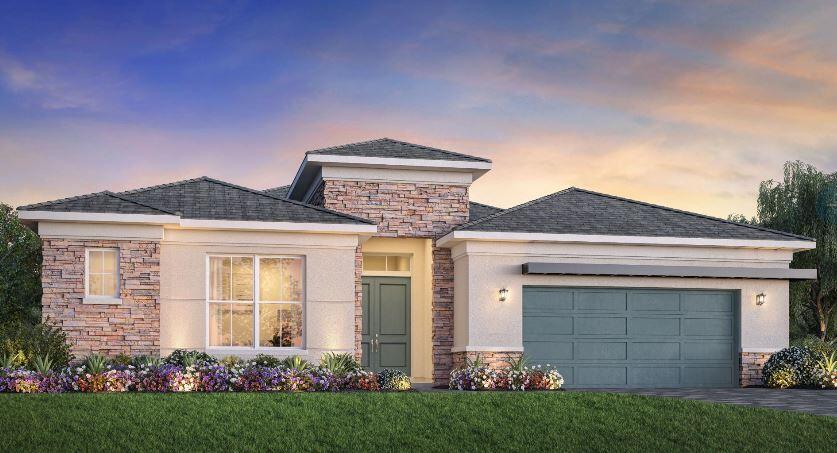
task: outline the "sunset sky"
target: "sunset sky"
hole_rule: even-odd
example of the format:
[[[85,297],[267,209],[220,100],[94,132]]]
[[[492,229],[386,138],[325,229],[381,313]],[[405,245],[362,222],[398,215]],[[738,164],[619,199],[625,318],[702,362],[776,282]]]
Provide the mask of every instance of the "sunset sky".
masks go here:
[[[800,159],[832,172],[837,166],[837,2],[639,2],[458,3],[337,2],[177,2],[176,6],[135,6],[126,2],[77,5],[0,1],[0,202],[17,205],[109,189],[123,190],[205,175],[259,189],[290,183],[306,150],[385,136],[490,158],[495,168],[472,186],[472,200],[508,207],[571,185],[722,217],[733,212],[753,215],[759,181],[781,177],[784,161]]]

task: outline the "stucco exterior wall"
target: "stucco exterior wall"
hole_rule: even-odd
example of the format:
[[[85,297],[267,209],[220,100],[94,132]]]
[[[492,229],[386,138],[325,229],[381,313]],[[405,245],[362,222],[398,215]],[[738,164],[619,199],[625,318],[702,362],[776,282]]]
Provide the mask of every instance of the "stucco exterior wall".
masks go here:
[[[788,281],[780,280],[573,276],[523,275],[520,268],[524,262],[589,262],[623,264],[646,264],[650,261],[675,265],[729,266],[733,265],[787,267],[791,254],[784,251],[679,247],[605,246],[483,242],[458,243],[453,249],[457,285],[468,285],[467,294],[456,291],[456,314],[454,350],[514,351],[522,349],[522,288],[526,285],[723,289],[741,291],[741,351],[746,352],[771,352],[787,346],[789,332]],[[762,292],[767,295],[767,303],[762,306],[755,305],[755,295]],[[503,286],[509,289],[508,300],[499,303],[498,294]]]
[[[358,237],[353,235],[185,230],[167,229],[161,248],[161,261],[160,344],[162,355],[178,348],[205,350],[217,356],[235,355],[246,357],[262,352],[277,355],[299,355],[311,361],[318,361],[324,352],[353,352],[355,348],[355,266]],[[208,254],[296,255],[305,257],[304,349],[207,348],[206,319],[206,293],[207,281],[206,262]]]

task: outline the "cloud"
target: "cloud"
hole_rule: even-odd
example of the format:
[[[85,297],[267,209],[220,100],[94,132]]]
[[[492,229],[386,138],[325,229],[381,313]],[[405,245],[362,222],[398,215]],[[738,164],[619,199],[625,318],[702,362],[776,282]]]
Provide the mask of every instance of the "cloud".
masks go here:
[[[102,101],[92,89],[77,86],[61,75],[59,70],[47,64],[27,65],[0,52],[0,77],[6,86],[16,93],[31,95],[37,104],[47,110],[76,109],[99,110],[103,105]]]

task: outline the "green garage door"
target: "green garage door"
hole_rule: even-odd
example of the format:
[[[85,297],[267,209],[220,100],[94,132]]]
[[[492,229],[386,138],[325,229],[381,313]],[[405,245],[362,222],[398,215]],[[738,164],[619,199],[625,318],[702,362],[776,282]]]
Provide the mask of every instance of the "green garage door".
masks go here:
[[[525,355],[534,362],[556,366],[565,378],[566,387],[734,387],[738,385],[737,343],[737,293],[730,291],[672,290],[604,288],[536,287],[523,287],[523,337]]]

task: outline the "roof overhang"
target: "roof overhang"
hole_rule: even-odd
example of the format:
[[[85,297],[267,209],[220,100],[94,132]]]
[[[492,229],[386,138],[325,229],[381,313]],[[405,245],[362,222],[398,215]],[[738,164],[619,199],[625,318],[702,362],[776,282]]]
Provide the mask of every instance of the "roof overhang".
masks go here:
[[[323,223],[249,221],[219,220],[187,219],[172,215],[153,215],[97,213],[39,211],[18,211],[19,218],[27,222],[73,222],[92,223],[156,225],[173,228],[192,229],[229,230],[294,232],[371,235],[377,233],[377,226],[373,224],[345,224]]]
[[[432,170],[471,173],[472,180],[476,180],[491,169],[491,162],[473,161],[441,160],[394,158],[362,157],[358,156],[342,156],[318,154],[307,154],[300,165],[288,193],[288,199],[301,200],[310,189],[311,185],[316,182],[323,166],[344,167],[353,167],[391,169],[403,169],[433,171]]]
[[[812,280],[817,278],[817,269],[811,269],[732,267],[680,266],[650,265],[593,264],[573,263],[553,263],[529,262],[522,265],[522,274],[527,275],[561,275],[584,276],[620,276],[643,277],[717,278],[732,279],[766,279],[789,280]]]
[[[471,231],[454,230],[441,238],[437,242],[437,246],[444,247],[451,247],[461,242],[468,241],[509,242],[577,243],[624,245],[645,245],[668,246],[703,247],[754,248],[800,251],[814,249],[816,245],[815,241],[793,240],[761,240],[694,238],[639,236],[620,236],[598,235],[527,233],[503,232]]]

